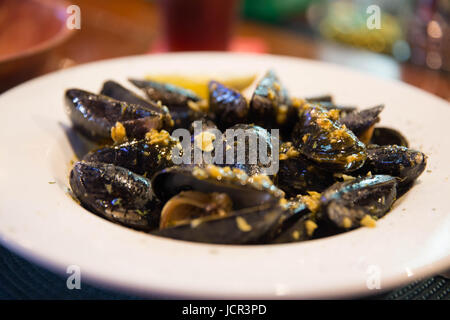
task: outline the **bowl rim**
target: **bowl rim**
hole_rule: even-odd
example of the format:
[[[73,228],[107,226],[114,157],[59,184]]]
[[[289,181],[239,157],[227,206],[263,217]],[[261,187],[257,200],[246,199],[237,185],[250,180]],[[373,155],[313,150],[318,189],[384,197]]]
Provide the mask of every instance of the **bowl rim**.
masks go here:
[[[45,52],[57,46],[73,35],[75,31],[66,27],[64,22],[65,20],[57,15],[55,15],[56,19],[61,22],[60,27],[56,34],[45,40],[37,44],[27,48],[18,52],[9,54],[2,57],[0,55],[0,64],[4,64],[8,63]],[[64,12],[64,17],[67,18],[67,14],[65,8],[71,5],[65,0],[58,0],[54,2],[51,2],[43,0],[28,0],[29,2],[33,2],[49,8],[55,13],[60,11]]]

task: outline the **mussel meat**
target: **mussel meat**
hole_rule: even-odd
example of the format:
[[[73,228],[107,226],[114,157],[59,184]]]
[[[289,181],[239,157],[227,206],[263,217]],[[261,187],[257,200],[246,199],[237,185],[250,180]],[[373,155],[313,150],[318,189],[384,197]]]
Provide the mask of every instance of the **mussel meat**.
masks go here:
[[[175,167],[166,169],[158,173],[153,177],[152,182],[158,198],[165,203],[163,210],[165,216],[170,216],[169,223],[162,224],[158,230],[151,233],[176,239],[201,242],[229,244],[241,244],[256,243],[275,226],[283,210],[278,203],[284,194],[275,187],[267,177],[248,177],[243,171],[227,167],[221,168],[209,164],[205,169],[197,167]]]

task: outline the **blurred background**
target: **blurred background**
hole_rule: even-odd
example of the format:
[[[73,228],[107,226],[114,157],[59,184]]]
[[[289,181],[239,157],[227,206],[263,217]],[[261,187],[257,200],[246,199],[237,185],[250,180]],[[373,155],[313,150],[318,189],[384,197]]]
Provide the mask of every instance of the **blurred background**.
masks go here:
[[[450,0],[202,0],[73,0],[69,1],[49,0],[0,0],[0,93],[27,79],[52,71],[92,61],[130,55],[174,51],[217,50],[278,54],[327,61],[352,67],[385,77],[399,79],[450,101]],[[78,5],[80,15],[75,18],[76,10],[71,5]],[[72,29],[67,27],[70,21],[72,28],[79,24],[80,29]]]

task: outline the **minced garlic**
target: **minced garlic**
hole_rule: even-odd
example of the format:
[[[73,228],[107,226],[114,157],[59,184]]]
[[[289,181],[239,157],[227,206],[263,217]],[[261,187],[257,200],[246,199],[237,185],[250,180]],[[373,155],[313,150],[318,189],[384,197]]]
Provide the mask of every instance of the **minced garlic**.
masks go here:
[[[305,226],[307,234],[307,235],[311,237],[313,234],[315,230],[318,226],[317,225],[314,221],[310,220],[306,220],[308,221],[305,221]]]
[[[274,82],[273,85],[274,89],[279,92],[281,89],[281,87],[279,83],[278,82]]]
[[[351,227],[352,226],[352,222],[350,218],[346,217],[342,220],[342,226],[347,229]]]
[[[202,223],[202,219],[200,218],[195,219],[191,220],[190,224],[191,226],[191,228],[195,228],[201,224]]]
[[[320,193],[312,191],[308,191],[309,196],[303,196],[301,197],[303,201],[311,212],[317,212],[320,207]]]
[[[285,105],[280,105],[277,110],[277,113],[276,120],[278,124],[282,124],[286,122],[287,117],[288,107]]]
[[[308,139],[310,135],[308,132],[307,134],[303,135],[302,139],[303,143],[307,143],[306,142]]]
[[[340,111],[336,109],[332,109],[328,111],[329,118],[336,121],[337,120],[338,120],[340,115]]]
[[[319,118],[318,120],[317,118],[317,122],[320,127],[326,130],[330,129],[332,125],[332,123],[330,119],[323,118]]]
[[[159,131],[155,129],[151,129],[150,131],[146,133],[145,137],[146,141],[150,144],[161,144],[166,145],[169,143],[170,139],[170,133],[165,130],[163,130]]]
[[[370,215],[366,215],[361,219],[360,223],[361,225],[366,227],[373,228],[376,226],[376,222]]]
[[[347,163],[352,163],[350,162],[357,161],[359,159],[357,155],[353,154],[354,155],[350,155],[346,157],[346,159]]]
[[[248,223],[244,218],[240,217],[236,217],[236,222],[239,229],[244,232],[248,232],[252,230],[252,226],[248,224]]]
[[[221,180],[222,178],[222,174],[223,170],[220,168],[214,165],[208,165],[206,169],[209,176],[218,180]]]
[[[193,171],[192,172],[193,176],[197,178],[198,179],[202,179],[200,180],[206,179],[208,178],[208,174],[205,170],[198,167],[194,167]]]
[[[114,125],[111,129],[111,136],[112,140],[116,143],[121,143],[127,141],[126,129],[125,128],[120,122],[116,122],[115,127]]]
[[[305,100],[298,98],[292,98],[291,101],[291,105],[296,108],[298,108],[302,107],[305,102]]]
[[[197,147],[203,151],[210,152],[214,149],[214,145],[213,142],[216,138],[216,136],[212,133],[207,131],[203,131],[194,138],[195,143]]]
[[[298,157],[300,153],[293,147],[290,147],[286,153],[287,157],[289,158]]]

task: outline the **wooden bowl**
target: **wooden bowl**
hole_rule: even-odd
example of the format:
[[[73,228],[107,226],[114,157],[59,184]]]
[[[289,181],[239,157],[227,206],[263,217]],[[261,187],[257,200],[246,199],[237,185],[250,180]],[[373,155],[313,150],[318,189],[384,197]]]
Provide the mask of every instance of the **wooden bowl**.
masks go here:
[[[44,66],[52,50],[68,38],[74,32],[66,27],[66,20],[68,16],[66,10],[69,5],[66,1],[50,0],[0,0],[0,92],[36,75]]]

